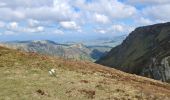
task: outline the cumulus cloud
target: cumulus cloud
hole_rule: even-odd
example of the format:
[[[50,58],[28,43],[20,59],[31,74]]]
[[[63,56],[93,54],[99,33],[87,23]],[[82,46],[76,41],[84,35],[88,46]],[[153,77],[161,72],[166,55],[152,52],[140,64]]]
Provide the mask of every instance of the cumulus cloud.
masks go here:
[[[146,25],[164,21],[169,21],[170,19],[169,14],[170,16],[170,11],[167,9],[170,9],[170,0],[121,0],[123,1],[117,0],[89,0],[91,1],[83,0],[0,0],[0,28],[4,30],[8,35],[12,34],[21,33],[34,33],[38,32],[41,33],[50,32],[58,34],[65,34],[66,32],[73,33],[87,33],[91,34],[93,32],[104,34],[111,33],[129,33],[134,27],[142,25]],[[140,8],[136,5],[145,5]]]
[[[7,24],[1,21],[0,22],[0,28],[4,28],[5,26]]]
[[[102,34],[113,34],[111,35],[116,34],[127,34],[134,30],[135,28],[136,27],[121,24],[114,24],[108,27],[103,28],[101,27],[94,30],[94,32]]]
[[[165,4],[167,5],[160,5],[148,7],[144,8],[143,11],[142,11],[145,16],[159,20],[163,20],[168,21],[170,20],[170,15],[169,17],[170,13],[170,10],[167,9],[170,9],[170,4]]]
[[[39,26],[35,29],[39,32],[40,32],[44,31],[44,27],[43,26]]]
[[[124,31],[125,28],[121,25],[112,25],[111,28],[111,30],[118,32],[124,32],[125,30]]]
[[[80,28],[81,27],[77,25],[76,22],[72,21],[62,21],[64,22],[60,22],[61,27],[65,28],[63,29],[74,30],[79,30]]]
[[[25,8],[30,7],[36,7],[47,6],[51,6],[53,2],[53,0],[11,0],[13,1],[9,0],[1,0],[0,3],[1,4],[5,5],[4,6],[13,8],[24,7],[24,8],[27,7]]]
[[[0,2],[0,7],[2,7],[6,6],[6,3],[5,3],[1,1]]]
[[[16,21],[24,19],[25,17],[24,13],[19,11],[20,10],[14,10],[10,8],[0,8],[0,20],[9,21]]]
[[[154,22],[151,20],[147,18],[141,17],[138,18],[134,21],[139,25],[150,25],[156,23],[156,21]]]
[[[146,5],[150,5],[161,4],[165,4],[170,3],[170,0],[128,0],[127,3],[134,4]]]
[[[44,21],[54,21],[58,22],[63,21],[67,21],[71,19],[72,19],[72,17],[76,16],[76,14],[74,15],[75,14],[70,11],[68,10],[70,9],[65,9],[64,6],[62,10],[62,8],[54,7],[55,8],[49,7],[41,7],[39,8],[31,8],[27,9],[24,11],[22,12],[26,12],[26,16],[31,19],[34,19]]]
[[[109,23],[109,19],[106,15],[95,13],[94,15],[94,19],[96,22],[104,24]]]
[[[36,20],[32,19],[29,19],[28,22],[29,27],[33,27],[37,26],[40,22]]]
[[[105,34],[109,31],[106,29],[97,29],[95,30],[94,31],[94,32],[102,34]]]
[[[16,31],[18,28],[18,23],[16,22],[12,22],[10,23],[5,27],[9,30],[11,30]]]
[[[65,33],[61,30],[57,29],[53,31],[54,34],[59,35],[63,35]]]
[[[12,22],[10,23],[6,26],[7,30],[8,30],[10,31],[5,34],[11,35],[9,34],[20,33],[30,33],[43,32],[44,31],[44,27],[43,26],[31,27],[21,26],[16,22]],[[15,33],[10,33],[13,32]]]
[[[87,0],[76,0],[76,5],[74,5],[85,11],[92,12],[92,13],[94,12],[107,15],[111,17],[112,18],[120,19],[125,18],[132,17],[136,12],[136,8],[132,6],[128,5],[122,3],[117,1],[118,0],[91,0],[94,1],[87,4],[86,1]],[[121,15],[120,13],[121,11]]]
[[[45,20],[50,21],[48,20],[55,21],[67,21],[73,18],[73,17],[77,17],[77,14],[72,10],[71,5],[68,4],[68,2],[63,2],[60,0],[25,0],[27,1],[19,0],[14,0],[12,3],[11,0],[2,0],[1,3],[6,4],[6,6],[2,8],[0,8],[0,19],[3,20],[12,21],[30,19],[41,20]]]
[[[18,32],[31,33],[43,32],[44,31],[44,27],[40,26],[33,28],[25,27],[21,27],[17,30]]]

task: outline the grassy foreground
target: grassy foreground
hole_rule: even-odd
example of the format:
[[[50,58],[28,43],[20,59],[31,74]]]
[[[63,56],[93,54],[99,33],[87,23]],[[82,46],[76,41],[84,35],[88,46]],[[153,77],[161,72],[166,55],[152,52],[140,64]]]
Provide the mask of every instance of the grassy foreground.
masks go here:
[[[74,61],[70,61],[59,58],[47,57],[48,56],[39,55],[35,53],[26,53],[13,50],[2,47],[0,47],[0,100],[170,100],[170,85],[153,80],[125,73],[111,68],[107,68],[103,66],[88,62]],[[56,77],[53,77],[48,74],[48,70],[55,67],[56,71]]]

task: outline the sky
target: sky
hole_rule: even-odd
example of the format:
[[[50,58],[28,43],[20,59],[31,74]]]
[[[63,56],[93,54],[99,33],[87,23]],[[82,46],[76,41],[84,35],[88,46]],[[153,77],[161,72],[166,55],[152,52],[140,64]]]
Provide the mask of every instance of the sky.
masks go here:
[[[26,40],[43,40],[66,41],[70,41],[87,39],[91,39],[101,37],[110,37],[128,34],[132,31],[137,27],[142,26],[158,23],[168,22],[170,19],[170,0],[0,0],[0,41]]]

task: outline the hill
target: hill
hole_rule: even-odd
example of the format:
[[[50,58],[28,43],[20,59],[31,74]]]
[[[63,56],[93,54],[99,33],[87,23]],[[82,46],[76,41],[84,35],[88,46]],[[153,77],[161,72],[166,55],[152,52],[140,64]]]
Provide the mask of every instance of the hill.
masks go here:
[[[65,60],[64,59],[51,57],[34,53],[27,53],[23,52],[2,47],[0,47],[0,91],[1,89],[0,96],[0,100],[61,100],[144,100],[142,99],[149,100],[170,100],[170,85],[168,84],[153,80],[130,74],[125,73],[117,70],[96,64],[88,62],[81,61]],[[48,73],[48,71],[53,68],[56,69],[56,77],[50,76]]]
[[[148,26],[140,27],[136,29],[125,39],[121,45],[117,46],[110,51],[106,56],[97,61],[97,63],[108,66],[127,72],[131,73],[148,77],[159,80],[170,82],[170,65],[169,67],[170,61],[170,23],[163,23],[159,24],[153,25]]]
[[[87,46],[81,43],[64,44],[60,44],[53,41],[45,40],[40,40],[36,41],[19,41],[5,42],[1,42],[0,45],[15,49],[16,49],[28,52],[35,52],[52,56],[58,56],[67,59],[85,60],[91,61],[95,61],[97,60],[106,54],[111,48],[112,47],[106,46]]]

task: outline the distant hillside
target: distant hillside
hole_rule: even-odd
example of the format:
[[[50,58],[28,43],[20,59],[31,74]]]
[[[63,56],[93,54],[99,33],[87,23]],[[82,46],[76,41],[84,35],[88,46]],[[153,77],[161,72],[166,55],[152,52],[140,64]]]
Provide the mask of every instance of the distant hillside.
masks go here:
[[[99,38],[92,40],[82,42],[86,45],[91,46],[105,46],[114,47],[122,43],[122,41],[127,37],[126,33],[125,35],[116,36],[112,37],[103,38]]]
[[[62,44],[56,43],[53,41],[46,40],[42,41],[42,40],[40,41],[18,41],[8,42],[0,43],[0,45],[5,46],[7,47],[16,49],[28,52],[35,52],[39,53],[53,56],[57,56],[62,57],[68,59],[85,60],[95,61],[96,60],[100,58],[106,54],[111,48],[112,47],[104,46],[91,46],[89,47],[84,45],[80,43],[70,44]]]
[[[170,34],[170,23],[163,23],[161,24],[152,25],[148,26],[140,27],[136,29],[124,40],[122,44],[114,48],[104,57],[97,61],[97,63],[115,68],[123,71],[140,75],[148,77],[159,80],[170,82]]]
[[[170,100],[170,85],[165,83],[150,79],[134,75],[129,74],[110,68],[89,62],[81,61],[75,61],[58,58],[51,57],[34,53],[27,53],[2,47],[0,47],[0,91],[1,89],[0,96],[0,100]],[[48,72],[51,69],[56,69],[56,76],[50,76]]]

